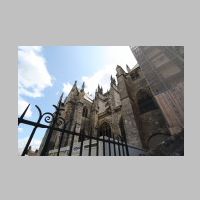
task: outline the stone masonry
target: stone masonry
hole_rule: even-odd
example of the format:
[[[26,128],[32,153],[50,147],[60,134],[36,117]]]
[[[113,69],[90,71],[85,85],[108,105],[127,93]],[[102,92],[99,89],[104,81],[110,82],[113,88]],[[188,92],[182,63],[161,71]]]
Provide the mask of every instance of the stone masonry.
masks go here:
[[[69,94],[61,105],[64,110],[61,115],[67,122],[67,129],[78,133],[83,132],[88,135],[91,134],[97,137],[101,137],[106,126],[106,136],[111,137],[114,135],[115,137],[119,136],[123,137],[124,132],[126,135],[128,145],[147,150],[153,148],[169,136],[169,133],[165,119],[152,93],[141,69],[138,64],[131,69],[127,65],[127,73],[119,66],[116,67],[116,73],[117,80],[111,76],[110,86],[110,90],[104,93],[102,87],[98,86],[95,93],[95,98],[93,99],[84,91],[85,84],[83,83],[81,90],[77,86],[76,80]],[[59,144],[60,135],[57,131],[53,132],[48,150],[52,150],[57,149]],[[68,146],[70,141],[67,135],[64,135],[61,147],[64,148]],[[42,151],[48,133],[48,129],[42,141],[38,154]],[[73,141],[78,144],[80,138],[77,135]]]

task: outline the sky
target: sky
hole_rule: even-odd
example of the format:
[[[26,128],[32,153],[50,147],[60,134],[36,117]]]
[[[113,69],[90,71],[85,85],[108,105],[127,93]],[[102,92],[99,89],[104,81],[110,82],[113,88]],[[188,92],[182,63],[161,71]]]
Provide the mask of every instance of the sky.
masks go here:
[[[75,81],[77,80],[77,86],[81,88],[83,81],[85,82],[85,90],[93,99],[95,91],[98,86],[98,84],[103,87],[103,91],[106,92],[110,87],[110,78],[111,74],[116,80],[116,66],[119,65],[126,71],[126,64],[132,69],[137,63],[131,51],[129,46],[19,46],[18,49],[18,116],[20,116],[28,104],[31,104],[26,114],[25,118],[29,120],[36,121],[38,118],[38,112],[34,105],[38,105],[43,112],[54,112],[52,104],[56,105],[63,91],[65,98],[70,91]],[[25,145],[32,130],[32,127],[21,124],[18,128],[18,153],[20,154]],[[44,130],[38,129],[31,143],[32,149],[34,150],[38,148],[44,135]]]

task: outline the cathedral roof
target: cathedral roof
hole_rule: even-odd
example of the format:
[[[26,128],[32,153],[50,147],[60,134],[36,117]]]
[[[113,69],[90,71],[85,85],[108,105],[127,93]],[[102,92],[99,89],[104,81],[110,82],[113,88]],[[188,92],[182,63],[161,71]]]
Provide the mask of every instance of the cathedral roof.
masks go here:
[[[84,98],[85,99],[92,103],[93,102],[92,98],[89,94],[85,93]]]

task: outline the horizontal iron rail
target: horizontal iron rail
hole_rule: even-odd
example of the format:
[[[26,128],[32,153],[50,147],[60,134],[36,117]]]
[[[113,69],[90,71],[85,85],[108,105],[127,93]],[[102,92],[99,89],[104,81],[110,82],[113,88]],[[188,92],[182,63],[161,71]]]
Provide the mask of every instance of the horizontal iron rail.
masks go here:
[[[20,118],[18,118],[18,123],[21,124],[19,123],[30,125],[35,127],[36,126],[38,128],[48,128],[48,129],[57,131],[66,133],[76,136],[74,135],[79,136],[80,136],[80,133],[73,132],[68,130],[60,129],[62,128],[52,127],[51,125],[47,125],[39,123],[24,119]],[[109,144],[109,142],[115,145],[117,142],[118,144],[118,139],[116,143],[115,139],[111,140],[110,141],[104,138],[99,138],[92,136],[84,134],[84,137],[90,139],[90,138],[95,140],[102,141],[104,144],[104,142],[108,142]],[[127,147],[129,147],[140,150],[144,151],[142,150],[144,149],[139,149],[139,148],[127,145]],[[125,146],[124,142],[119,141],[119,144],[122,145],[124,144]]]

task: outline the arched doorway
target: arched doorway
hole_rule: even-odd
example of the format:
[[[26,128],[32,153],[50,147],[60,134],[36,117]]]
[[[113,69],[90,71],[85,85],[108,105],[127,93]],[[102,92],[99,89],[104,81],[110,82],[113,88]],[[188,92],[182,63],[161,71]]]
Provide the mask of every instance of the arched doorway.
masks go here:
[[[105,122],[100,126],[99,135],[100,136],[104,136],[111,137],[111,129],[110,125],[106,122]]]

